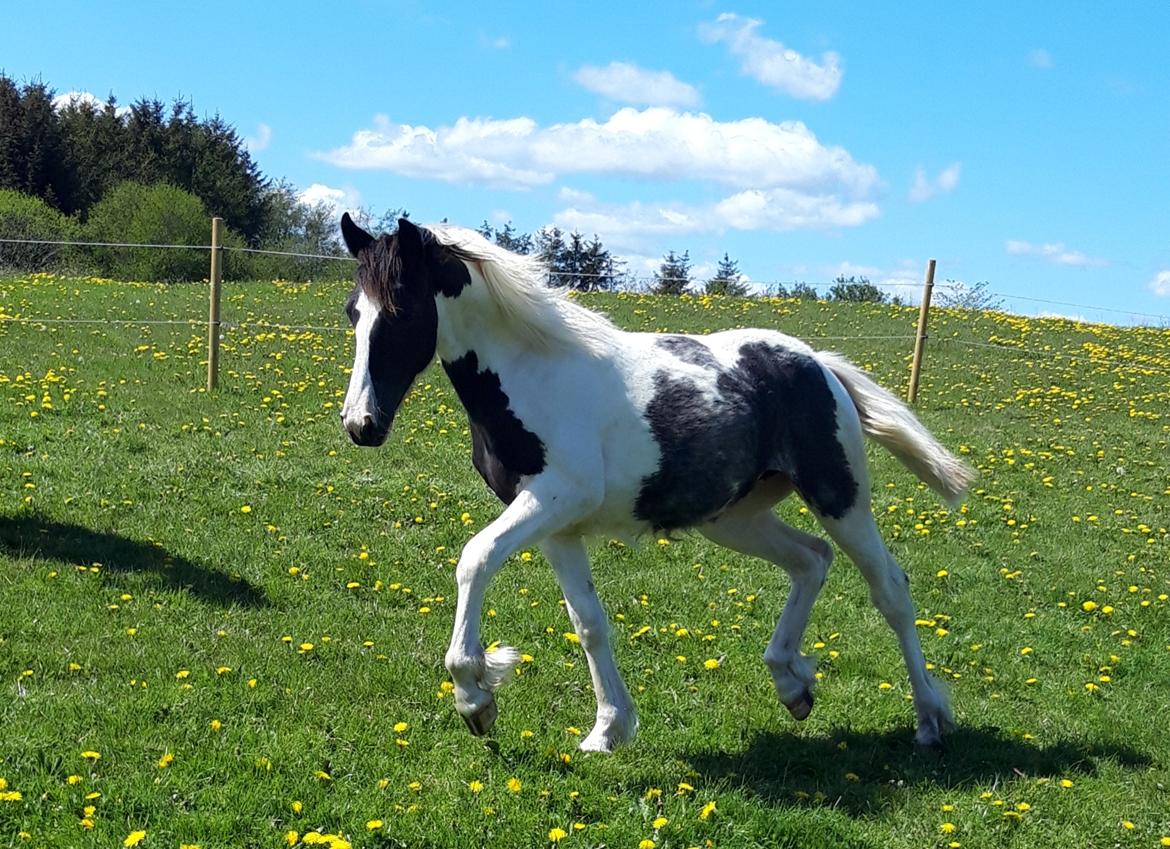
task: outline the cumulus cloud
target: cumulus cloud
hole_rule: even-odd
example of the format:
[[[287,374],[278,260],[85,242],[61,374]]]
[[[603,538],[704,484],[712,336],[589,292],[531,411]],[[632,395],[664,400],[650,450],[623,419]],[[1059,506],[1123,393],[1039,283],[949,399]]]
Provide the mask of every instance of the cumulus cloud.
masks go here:
[[[249,152],[254,153],[262,151],[268,147],[272,138],[272,130],[270,126],[265,123],[261,122],[257,124],[256,132],[252,135],[247,136],[244,141]]]
[[[349,144],[316,156],[324,161],[345,168],[386,170],[407,176],[516,189],[545,185],[562,176],[581,173],[669,180],[705,180],[743,189],[786,188],[807,193],[838,193],[853,199],[867,195],[879,182],[875,168],[855,161],[845,148],[825,145],[799,120],[776,123],[754,117],[723,123],[704,113],[684,112],[662,106],[638,110],[627,106],[603,122],[590,119],[541,127],[529,117],[506,119],[460,117],[453,125],[436,128],[395,123],[385,116],[376,116],[373,128],[356,131]]]
[[[732,13],[723,13],[713,22],[700,25],[699,32],[701,38],[708,43],[725,43],[733,56],[739,59],[741,72],[766,85],[801,99],[826,100],[832,97],[840,86],[842,71],[839,54],[830,51],[822,55],[820,64],[787,47],[778,41],[761,36],[757,31],[764,24],[761,20],[741,17]]]
[[[932,181],[921,166],[916,169],[914,179],[910,189],[909,196],[910,201],[916,203],[923,202],[939,194],[948,193],[958,186],[961,168],[961,162],[955,162],[940,172]]]
[[[869,201],[844,201],[832,196],[809,195],[786,189],[741,191],[710,204],[655,203],[637,202],[623,204],[578,203],[554,214],[553,223],[564,230],[598,234],[605,243],[620,251],[643,251],[651,240],[667,236],[684,235],[699,232],[731,230],[764,230],[827,229],[860,225],[880,214],[877,205]]]
[[[574,80],[588,90],[619,102],[640,105],[694,107],[700,103],[700,95],[696,88],[675,78],[670,72],[648,70],[633,64],[615,61],[604,67],[584,66],[573,75]]]
[[[352,188],[336,188],[315,182],[299,193],[297,197],[300,202],[312,206],[324,204],[332,208],[335,215],[338,219],[343,212],[358,213],[360,205],[360,194]]]
[[[71,105],[87,104],[99,111],[104,110],[106,102],[90,92],[86,91],[71,91],[55,96],[51,102],[54,109],[59,111]],[[124,117],[132,112],[129,106],[125,106],[115,107],[115,114],[119,117]]]
[[[1150,289],[1156,296],[1163,297],[1170,297],[1170,270],[1163,270],[1156,274],[1149,284]]]
[[[1091,257],[1078,250],[1069,249],[1062,243],[1051,243],[1035,244],[1021,240],[1007,240],[1005,244],[1005,250],[1009,255],[1035,257],[1054,264],[1073,267],[1102,267],[1110,264],[1104,259]]]

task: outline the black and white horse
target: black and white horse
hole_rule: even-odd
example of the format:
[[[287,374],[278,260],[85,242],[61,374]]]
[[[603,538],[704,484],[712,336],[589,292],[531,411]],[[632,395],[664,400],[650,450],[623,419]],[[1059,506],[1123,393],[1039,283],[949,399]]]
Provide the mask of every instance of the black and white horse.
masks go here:
[[[772,330],[736,330],[701,336],[626,332],[546,286],[544,269],[532,259],[505,251],[470,230],[443,225],[422,228],[402,219],[396,234],[373,237],[346,217],[341,220],[345,243],[358,261],[356,284],[345,307],[355,329],[356,355],[341,420],[355,444],[377,446],[387,438],[397,409],[416,377],[437,355],[469,415],[474,465],[506,509],[465,545],[457,566],[457,605],[446,665],[453,679],[456,709],[474,734],[485,734],[497,719],[494,691],[520,658],[513,648],[484,653],[479,633],[483,597],[490,580],[509,555],[537,543],[555,571],[575,630],[586,654],[597,701],[596,723],[579,747],[604,752],[634,737],[636,710],[615,664],[606,617],[594,588],[583,538],[599,534],[628,538],[647,532],[692,528],[722,546],[776,563],[791,576],[792,590],[764,656],[781,703],[799,720],[812,711],[814,670],[800,652],[801,640],[833,554],[828,542],[782,523],[772,507],[794,490],[865,576],[874,602],[897,635],[912,683],[919,743],[936,745],[952,723],[946,697],[926,671],[906,575],[886,549],[872,516],[863,438],[869,435],[951,503],[961,497],[974,473],[940,445],[899,401],[844,359]]]

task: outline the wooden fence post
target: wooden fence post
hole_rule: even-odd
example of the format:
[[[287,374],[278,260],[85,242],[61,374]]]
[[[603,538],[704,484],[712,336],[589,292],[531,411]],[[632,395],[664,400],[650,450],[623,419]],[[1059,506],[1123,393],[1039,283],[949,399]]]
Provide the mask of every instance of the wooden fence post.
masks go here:
[[[912,404],[916,402],[918,391],[922,361],[927,334],[926,330],[936,265],[935,259],[929,259],[926,271],[924,287],[917,328],[908,396],[908,402]]]
[[[218,380],[221,289],[221,255],[220,246],[222,219],[214,216],[211,223],[210,294],[208,329],[208,360],[207,391],[216,390]]]

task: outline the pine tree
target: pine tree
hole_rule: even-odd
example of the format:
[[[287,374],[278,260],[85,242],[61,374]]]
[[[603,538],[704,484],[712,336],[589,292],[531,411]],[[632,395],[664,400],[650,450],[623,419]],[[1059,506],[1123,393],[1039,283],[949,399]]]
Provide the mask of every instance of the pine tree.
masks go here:
[[[533,249],[533,240],[531,235],[518,232],[509,220],[503,227],[496,229],[494,236],[495,243],[505,249],[518,254],[526,255],[531,253]]]
[[[688,250],[679,257],[672,249],[664,258],[660,268],[655,273],[652,291],[656,294],[678,295],[683,293],[690,284],[691,263]]]
[[[740,297],[747,295],[748,287],[742,281],[737,261],[731,259],[726,251],[724,257],[718,263],[715,275],[706,282],[704,289],[706,294]]]
[[[564,234],[559,228],[552,226],[538,231],[534,239],[536,255],[546,266],[549,272],[549,286],[562,286],[569,285],[571,281],[564,277],[567,249],[564,239]]]

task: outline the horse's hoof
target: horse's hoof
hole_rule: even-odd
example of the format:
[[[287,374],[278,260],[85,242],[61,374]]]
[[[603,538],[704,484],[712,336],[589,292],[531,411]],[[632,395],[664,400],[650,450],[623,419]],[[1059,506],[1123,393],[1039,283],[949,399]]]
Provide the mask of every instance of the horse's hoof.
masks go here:
[[[814,698],[812,692],[806,688],[798,699],[794,702],[786,706],[793,718],[799,721],[803,721],[810,715],[814,705]]]
[[[472,734],[476,736],[484,736],[491,730],[498,716],[498,712],[494,698],[488,700],[485,704],[472,714],[461,716]]]

